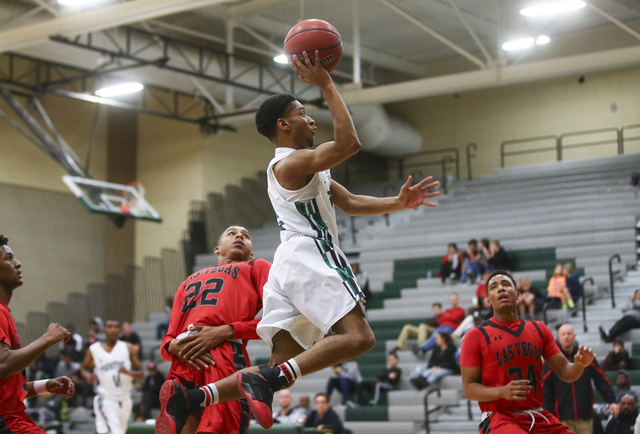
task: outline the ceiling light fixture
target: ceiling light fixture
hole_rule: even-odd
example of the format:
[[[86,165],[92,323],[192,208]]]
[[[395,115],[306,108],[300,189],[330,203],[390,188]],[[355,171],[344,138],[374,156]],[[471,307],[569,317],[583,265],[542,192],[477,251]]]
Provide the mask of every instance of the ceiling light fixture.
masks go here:
[[[536,44],[539,45],[543,45],[549,43],[551,40],[548,36],[544,35],[540,35],[536,40]]]
[[[533,17],[557,14],[586,7],[586,2],[579,0],[555,0],[555,1],[536,4],[520,10],[520,14],[524,16]]]
[[[274,56],[273,59],[274,62],[282,64],[288,64],[288,60],[285,54],[279,54],[281,55]]]
[[[502,49],[506,51],[514,51],[523,49],[531,47],[535,42],[534,38],[528,37],[530,38],[526,38],[515,40],[509,41],[502,44]]]
[[[141,83],[131,82],[105,87],[100,89],[95,92],[96,96],[107,98],[127,94],[138,92],[144,89],[144,87]]]
[[[58,0],[58,3],[62,5],[69,6],[81,6],[87,4],[95,3],[97,1],[93,0]]]

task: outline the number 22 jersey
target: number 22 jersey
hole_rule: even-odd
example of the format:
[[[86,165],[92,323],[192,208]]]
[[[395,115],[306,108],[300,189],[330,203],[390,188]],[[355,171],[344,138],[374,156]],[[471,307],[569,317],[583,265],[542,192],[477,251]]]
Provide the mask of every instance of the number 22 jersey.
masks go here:
[[[481,367],[481,383],[487,387],[503,387],[513,380],[525,379],[530,381],[529,385],[533,387],[525,401],[509,400],[502,399],[490,402],[478,402],[482,412],[503,410],[515,412],[538,408],[543,405],[542,381],[541,377],[543,358],[547,359],[560,352],[552,334],[544,323],[537,321],[521,320],[513,322],[501,322],[491,318],[468,332],[463,339],[461,353],[460,367]]]
[[[263,287],[268,278],[270,263],[262,258],[250,261],[219,265],[201,270],[191,275],[182,283],[175,296],[167,335],[163,338],[161,350],[163,358],[172,361],[174,356],[168,353],[166,349],[171,340],[186,331],[190,324],[216,326],[232,324],[234,331],[234,339],[260,339],[256,332],[256,326],[259,320],[254,318],[262,308],[262,299]],[[185,373],[175,372],[186,379],[191,369],[184,365]]]

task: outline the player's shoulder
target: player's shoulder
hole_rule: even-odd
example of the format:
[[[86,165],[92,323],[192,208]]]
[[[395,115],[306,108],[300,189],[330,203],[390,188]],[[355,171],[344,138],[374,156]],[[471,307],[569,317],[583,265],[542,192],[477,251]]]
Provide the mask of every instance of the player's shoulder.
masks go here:
[[[266,260],[261,258],[257,258],[250,261],[249,262],[250,265],[258,267],[270,267],[271,265],[271,263],[270,262]]]

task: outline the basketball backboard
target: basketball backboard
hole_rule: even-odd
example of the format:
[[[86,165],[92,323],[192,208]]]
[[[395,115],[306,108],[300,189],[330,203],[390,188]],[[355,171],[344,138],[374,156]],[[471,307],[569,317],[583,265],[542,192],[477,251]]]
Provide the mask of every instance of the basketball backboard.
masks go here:
[[[106,182],[80,177],[66,175],[61,178],[79,200],[92,212],[107,214],[114,217],[127,218],[132,218],[157,222],[161,222],[162,218],[148,203],[144,197],[144,193],[132,186]],[[122,206],[125,201],[125,196],[134,200],[129,199],[129,206]]]

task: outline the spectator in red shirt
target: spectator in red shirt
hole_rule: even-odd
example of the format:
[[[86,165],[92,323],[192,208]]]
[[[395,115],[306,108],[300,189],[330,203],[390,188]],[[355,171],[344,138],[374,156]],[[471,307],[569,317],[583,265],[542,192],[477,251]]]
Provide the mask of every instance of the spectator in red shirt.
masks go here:
[[[448,246],[448,253],[444,256],[439,275],[441,279],[442,283],[444,283],[446,279],[450,277],[453,280],[459,280],[460,278],[462,267],[462,257],[461,253],[458,249],[456,243],[449,243]]]
[[[418,347],[416,347],[414,352],[418,357],[422,357],[436,345],[436,335],[439,333],[444,333],[451,334],[461,323],[465,317],[466,313],[464,308],[459,307],[459,297],[457,293],[452,293],[450,296],[450,300],[451,308],[444,311],[438,320],[438,326],[433,334],[425,343]]]

